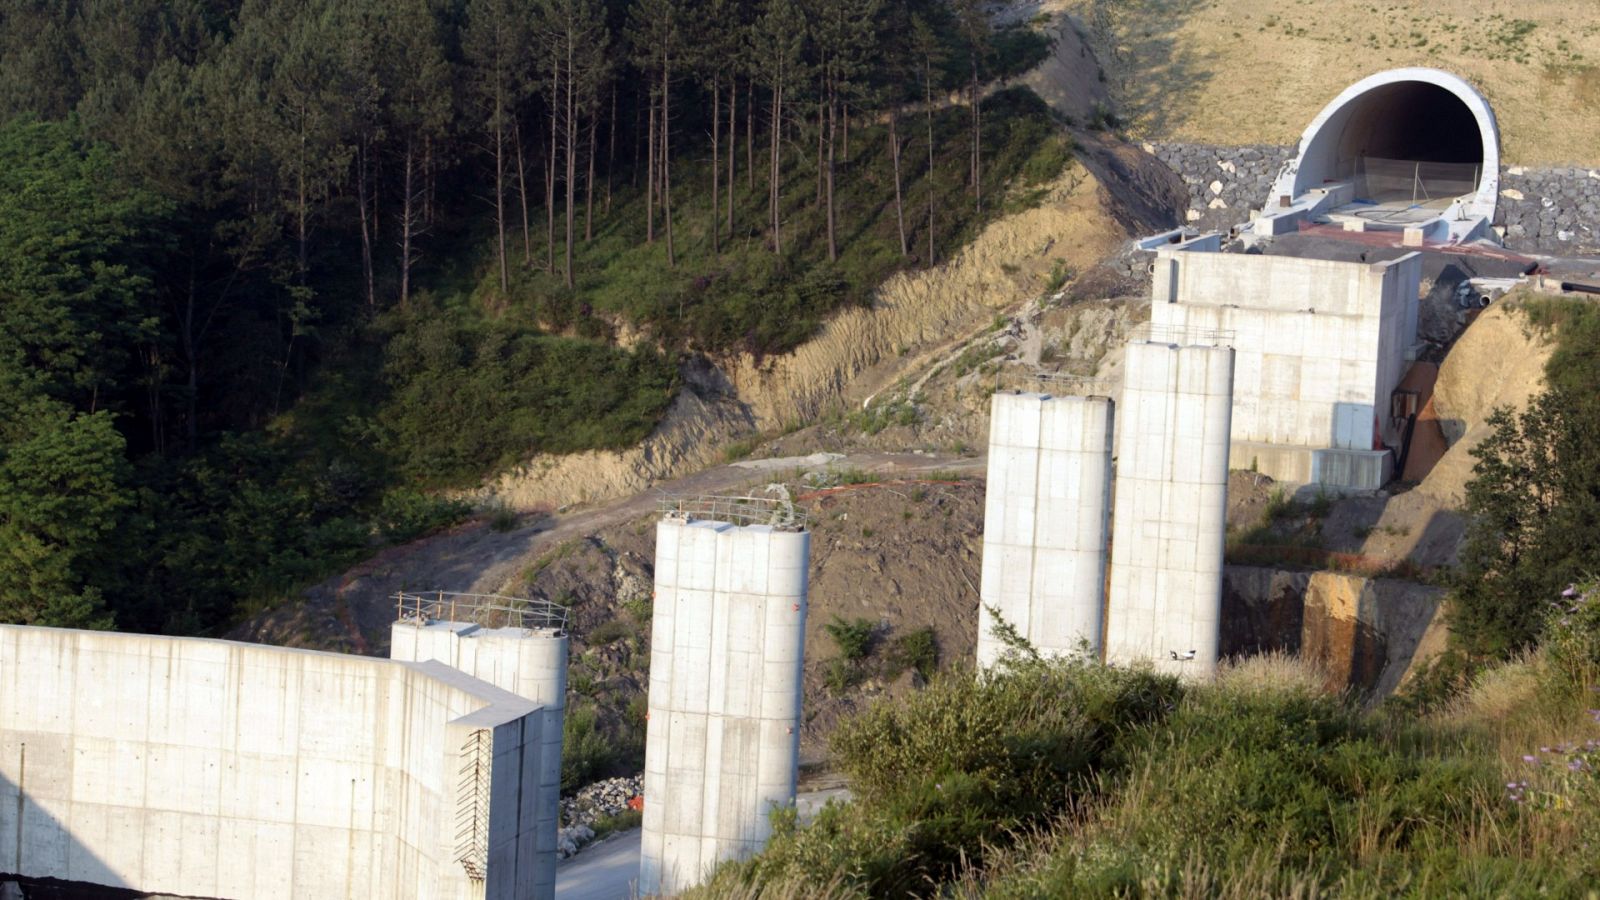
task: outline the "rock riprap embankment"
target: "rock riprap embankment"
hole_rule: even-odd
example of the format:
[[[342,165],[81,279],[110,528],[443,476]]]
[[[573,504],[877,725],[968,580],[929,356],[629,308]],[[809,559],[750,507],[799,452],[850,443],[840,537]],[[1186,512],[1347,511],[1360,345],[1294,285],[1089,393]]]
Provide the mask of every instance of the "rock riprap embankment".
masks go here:
[[[1567,254],[1600,252],[1600,170],[1577,168],[1555,168],[1537,169],[1512,166],[1503,171],[1497,216],[1504,228],[1506,244],[1513,248]]]
[[[595,826],[603,819],[615,816],[629,809],[631,800],[642,795],[643,774],[634,776],[614,778],[596,782],[580,789],[575,795],[561,799],[561,826],[558,839],[558,854],[560,858],[570,857],[596,836]]]
[[[1261,208],[1267,200],[1273,183],[1285,163],[1294,157],[1294,148],[1269,145],[1225,146],[1163,142],[1144,144],[1144,150],[1154,155],[1181,177],[1190,194],[1190,205],[1184,216],[1186,224],[1208,231],[1227,231],[1231,226],[1249,221],[1249,210]]]

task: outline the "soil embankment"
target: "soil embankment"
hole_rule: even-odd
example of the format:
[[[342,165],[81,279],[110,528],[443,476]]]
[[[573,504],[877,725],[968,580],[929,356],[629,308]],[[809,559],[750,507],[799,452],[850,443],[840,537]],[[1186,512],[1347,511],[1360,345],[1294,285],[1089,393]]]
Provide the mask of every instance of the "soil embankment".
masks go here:
[[[1376,697],[1386,696],[1401,684],[1421,649],[1424,657],[1438,648],[1442,623],[1436,623],[1436,613],[1445,593],[1442,588],[1394,579],[1375,579],[1328,571],[1297,571],[1247,566],[1228,566],[1224,573],[1222,653],[1232,656],[1282,651],[1308,658],[1328,674],[1332,688],[1348,688]]]
[[[945,349],[979,335],[1002,312],[1037,296],[1053,271],[1083,272],[1114,252],[1130,234],[1123,223],[1143,222],[1150,212],[1129,206],[1130,199],[1149,194],[1165,175],[1129,165],[1107,173],[1130,183],[1108,187],[1082,164],[1073,163],[1046,190],[1041,203],[992,223],[950,260],[931,269],[901,272],[882,284],[871,309],[849,309],[831,319],[815,338],[784,356],[761,358],[743,354],[690,369],[684,390],[661,425],[639,447],[560,456],[540,456],[491,482],[477,498],[522,511],[596,502],[626,496],[713,463],[726,445],[743,435],[809,424],[828,408],[865,397],[937,358]]]

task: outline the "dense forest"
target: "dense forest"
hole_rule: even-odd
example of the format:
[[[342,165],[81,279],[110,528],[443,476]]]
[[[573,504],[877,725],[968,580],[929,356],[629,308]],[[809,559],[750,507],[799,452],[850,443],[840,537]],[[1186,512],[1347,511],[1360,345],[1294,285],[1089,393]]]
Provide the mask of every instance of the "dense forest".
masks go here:
[[[466,513],[436,489],[467,484],[531,454],[630,445],[653,428],[675,392],[683,354],[783,353],[900,267],[935,265],[988,218],[1030,201],[1067,161],[1071,146],[1038,98],[1004,83],[1047,53],[1046,40],[1025,26],[994,29],[978,0],[178,0],[5,0],[0,5],[0,490],[0,621],[211,634],[379,546],[441,527]]]

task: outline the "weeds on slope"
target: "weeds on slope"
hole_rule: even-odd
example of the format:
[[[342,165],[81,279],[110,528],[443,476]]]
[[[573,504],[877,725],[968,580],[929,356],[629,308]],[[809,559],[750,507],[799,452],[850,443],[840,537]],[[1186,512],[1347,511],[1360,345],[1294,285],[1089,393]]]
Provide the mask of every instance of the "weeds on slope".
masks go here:
[[[806,829],[781,813],[776,835],[763,855],[719,869],[703,896],[777,896],[807,884],[839,896],[1077,897],[1588,896],[1600,879],[1600,585],[1574,586],[1549,609],[1551,641],[1540,651],[1484,673],[1450,708],[1427,716],[1363,708],[1350,696],[1325,692],[1321,674],[1289,657],[1259,657],[1227,667],[1212,684],[1184,686],[1148,672],[1109,669],[1079,660],[1022,662],[987,676],[949,674],[910,702],[878,705],[840,730],[834,746],[859,795],[855,804],[831,806]]]

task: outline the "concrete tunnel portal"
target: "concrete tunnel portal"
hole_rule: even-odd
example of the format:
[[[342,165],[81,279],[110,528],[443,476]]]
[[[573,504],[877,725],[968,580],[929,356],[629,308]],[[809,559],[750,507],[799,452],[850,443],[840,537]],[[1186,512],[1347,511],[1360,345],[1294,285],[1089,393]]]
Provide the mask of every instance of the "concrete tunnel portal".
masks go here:
[[[1333,220],[1360,220],[1369,229],[1421,227],[1434,232],[1433,237],[1459,240],[1484,231],[1493,220],[1499,184],[1500,148],[1497,122],[1487,100],[1465,80],[1446,72],[1423,67],[1382,71],[1352,85],[1328,104],[1304,132],[1296,159],[1284,170],[1275,186],[1274,197],[1304,198],[1311,191],[1345,184],[1339,201],[1324,209]]]

